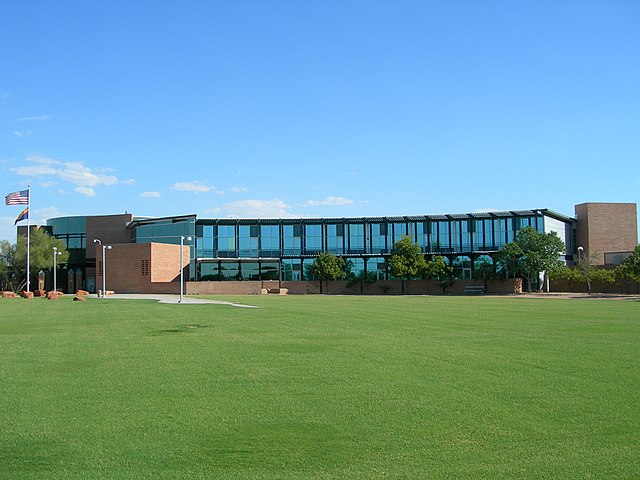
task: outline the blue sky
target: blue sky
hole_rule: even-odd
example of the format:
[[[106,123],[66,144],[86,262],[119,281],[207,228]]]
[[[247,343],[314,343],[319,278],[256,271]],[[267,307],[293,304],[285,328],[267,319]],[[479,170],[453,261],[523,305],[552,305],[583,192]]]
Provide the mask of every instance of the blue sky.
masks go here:
[[[640,3],[636,1],[203,1],[7,1],[0,3],[0,183],[2,195],[32,185],[32,223],[54,216],[132,212],[142,217],[196,213],[202,217],[330,217],[454,213],[493,209],[548,208],[572,216],[574,204],[590,201],[640,202]],[[0,238],[16,239],[13,223],[21,208],[4,206],[0,216]]]

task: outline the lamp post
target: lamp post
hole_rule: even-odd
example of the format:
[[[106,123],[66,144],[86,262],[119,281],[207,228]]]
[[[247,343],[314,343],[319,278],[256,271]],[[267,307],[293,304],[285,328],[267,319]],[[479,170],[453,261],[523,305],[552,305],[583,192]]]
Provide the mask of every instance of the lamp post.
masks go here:
[[[577,248],[578,254],[578,260],[580,263],[581,259],[581,255],[584,249],[582,246],[578,246]]]
[[[105,253],[107,249],[112,249],[112,245],[103,245],[100,239],[94,239],[95,244],[101,245],[102,249],[102,283],[101,298],[105,298],[106,284],[106,263]]]
[[[183,293],[184,283],[183,278],[184,274],[183,259],[183,252],[184,240],[191,241],[193,237],[189,236],[180,236],[180,294],[179,303],[183,303]]]
[[[52,248],[53,252],[53,292],[57,292],[57,256],[62,255],[62,252],[58,252],[57,246]]]

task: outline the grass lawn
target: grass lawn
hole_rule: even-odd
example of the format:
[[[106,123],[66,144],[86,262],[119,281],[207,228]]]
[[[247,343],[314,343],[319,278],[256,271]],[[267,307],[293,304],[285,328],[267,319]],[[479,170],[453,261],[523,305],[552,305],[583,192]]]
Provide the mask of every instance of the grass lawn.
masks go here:
[[[91,299],[86,302],[0,299],[0,479],[203,478],[211,479],[544,478],[640,478],[640,302],[506,298],[269,296],[223,298],[262,307],[249,309],[218,305],[166,305],[148,301]]]

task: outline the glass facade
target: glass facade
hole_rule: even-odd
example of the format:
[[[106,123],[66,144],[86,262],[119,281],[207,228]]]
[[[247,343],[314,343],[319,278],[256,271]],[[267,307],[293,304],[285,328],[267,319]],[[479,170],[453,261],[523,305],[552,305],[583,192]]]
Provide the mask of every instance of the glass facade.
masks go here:
[[[179,244],[181,236],[192,236],[194,241],[184,243],[191,246],[191,261],[190,276],[191,280],[284,280],[295,281],[311,279],[310,267],[316,255],[324,251],[343,257],[349,264],[354,275],[382,280],[389,277],[386,261],[391,253],[395,242],[408,235],[418,244],[428,260],[435,255],[442,256],[448,264],[453,265],[457,278],[470,278],[476,265],[494,261],[493,254],[504,248],[505,244],[514,240],[518,231],[530,226],[541,232],[556,231],[568,246],[567,251],[573,251],[575,220],[550,212],[524,211],[450,215],[332,219],[266,219],[262,220],[210,219],[197,219],[195,215],[187,216],[135,220],[131,228],[133,243],[155,242]],[[86,217],[63,217],[49,220],[48,224],[54,236],[64,241],[69,252],[80,252],[84,260],[86,245]]]

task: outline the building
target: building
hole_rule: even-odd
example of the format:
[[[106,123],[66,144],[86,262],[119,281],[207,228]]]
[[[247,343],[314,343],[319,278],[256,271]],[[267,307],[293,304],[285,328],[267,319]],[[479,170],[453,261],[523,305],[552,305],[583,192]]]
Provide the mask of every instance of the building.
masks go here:
[[[353,274],[367,273],[379,280],[389,279],[385,261],[397,240],[408,234],[418,244],[427,257],[441,255],[453,268],[457,278],[470,279],[476,265],[482,262],[494,262],[496,253],[515,238],[518,231],[530,226],[541,232],[556,232],[566,245],[564,260],[571,264],[578,254],[597,253],[602,263],[618,263],[638,245],[636,204],[602,203],[587,203],[576,206],[576,217],[570,217],[545,209],[479,213],[385,217],[272,219],[198,219],[195,214],[157,218],[139,218],[129,214],[54,218],[46,224],[52,235],[64,241],[71,254],[66,270],[69,292],[82,287],[94,292],[102,280],[102,247],[111,246],[105,253],[109,291],[131,292],[178,293],[181,268],[186,279],[197,282],[218,281],[284,281],[293,282],[311,280],[309,268],[318,252],[327,251],[350,260]]]

